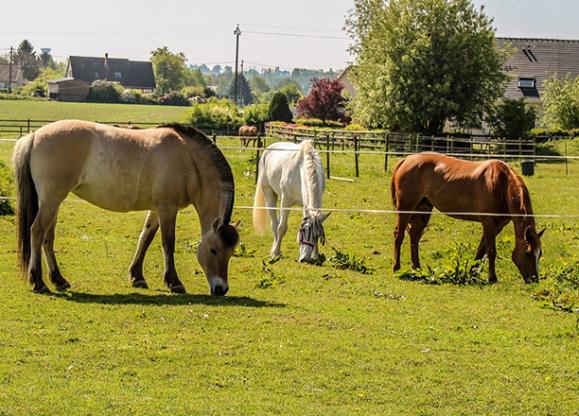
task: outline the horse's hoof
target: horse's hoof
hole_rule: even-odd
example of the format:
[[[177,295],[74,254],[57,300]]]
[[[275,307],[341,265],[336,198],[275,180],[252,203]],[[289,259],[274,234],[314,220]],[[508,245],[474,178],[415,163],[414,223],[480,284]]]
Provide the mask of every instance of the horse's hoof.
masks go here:
[[[51,292],[49,288],[45,285],[44,284],[40,286],[34,286],[33,292],[37,294],[50,294]]]
[[[64,281],[57,284],[55,284],[55,289],[59,292],[63,292],[67,290],[71,287],[70,283],[66,281]]]
[[[178,284],[178,285],[171,286],[170,289],[171,293],[180,294],[186,294],[186,290],[184,286],[182,284]]]
[[[499,281],[498,280],[496,276],[494,277],[489,277],[488,281],[489,283],[490,284],[495,284]]]
[[[132,286],[133,288],[144,289],[148,289],[148,286],[145,280],[137,280],[139,281],[134,281],[132,282]]]

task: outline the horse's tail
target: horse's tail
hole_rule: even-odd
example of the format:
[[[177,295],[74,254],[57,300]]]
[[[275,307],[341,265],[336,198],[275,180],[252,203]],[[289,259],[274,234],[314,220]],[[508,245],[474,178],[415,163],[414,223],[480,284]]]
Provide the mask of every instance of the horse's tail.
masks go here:
[[[267,212],[264,208],[266,203],[264,194],[261,182],[261,175],[259,175],[256,187],[256,192],[254,200],[253,213],[253,224],[254,228],[259,235],[264,235],[266,231],[266,220]]]
[[[21,268],[24,273],[28,269],[31,253],[31,227],[38,212],[38,197],[35,185],[31,174],[30,165],[30,156],[35,134],[31,134],[18,140],[13,153],[13,161],[15,172],[17,191],[17,239],[19,262]]]
[[[394,169],[392,174],[390,187],[391,189],[391,195],[392,201],[394,208],[398,208],[397,205],[397,193],[395,181],[396,175],[398,170],[405,160],[406,159],[403,159],[397,163]]]

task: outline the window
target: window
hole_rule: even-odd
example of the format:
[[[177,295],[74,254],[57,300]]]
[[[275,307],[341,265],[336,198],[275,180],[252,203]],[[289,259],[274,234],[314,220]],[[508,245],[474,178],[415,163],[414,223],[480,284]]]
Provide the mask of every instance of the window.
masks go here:
[[[115,72],[114,75],[115,79],[119,79],[119,81],[122,77],[122,73],[120,72]]]
[[[535,78],[519,78],[517,84],[519,88],[523,89],[527,88],[528,89],[535,88],[536,86],[536,82]]]

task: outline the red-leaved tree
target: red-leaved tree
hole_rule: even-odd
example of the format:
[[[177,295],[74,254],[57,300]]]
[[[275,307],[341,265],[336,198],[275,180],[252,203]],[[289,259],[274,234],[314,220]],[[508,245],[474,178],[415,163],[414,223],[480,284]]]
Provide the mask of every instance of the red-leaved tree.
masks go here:
[[[346,116],[344,112],[345,99],[342,95],[343,87],[338,80],[320,79],[314,79],[310,93],[299,101],[297,107],[298,114],[303,117],[310,118],[319,118],[324,124],[327,120],[346,121]]]

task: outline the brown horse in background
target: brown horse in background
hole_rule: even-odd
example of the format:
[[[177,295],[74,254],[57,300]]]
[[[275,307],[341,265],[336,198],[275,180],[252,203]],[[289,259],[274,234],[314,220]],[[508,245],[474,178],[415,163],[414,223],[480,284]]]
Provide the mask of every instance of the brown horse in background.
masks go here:
[[[239,128],[239,129],[238,133],[240,137],[241,144],[243,147],[247,147],[251,141],[256,139],[258,135],[258,129],[256,126],[244,125]]]
[[[228,264],[238,240],[236,225],[230,225],[234,199],[234,179],[230,166],[221,152],[202,132],[193,128],[177,124],[142,130],[134,130],[75,120],[64,120],[47,125],[18,141],[13,154],[18,192],[18,250],[22,268],[38,293],[50,292],[42,279],[41,252],[44,248],[50,279],[58,291],[65,290],[71,286],[60,273],[54,251],[55,226],[59,207],[70,192],[104,209],[119,212],[149,210],[139,241],[138,247],[130,267],[130,274],[133,287],[147,288],[143,273],[143,263],[147,249],[160,227],[165,261],[164,281],[173,293],[185,293],[185,288],[178,277],[174,262],[176,213],[192,204],[199,214],[202,237],[197,252],[198,260],[204,271],[213,295],[225,295],[229,289],[228,276]]]
[[[540,239],[544,231],[537,234],[529,192],[523,181],[512,168],[502,161],[492,160],[481,162],[466,161],[431,152],[412,155],[399,162],[394,171],[391,182],[391,190],[394,207],[399,211],[395,230],[394,271],[400,270],[400,250],[407,226],[411,241],[411,254],[413,268],[420,268],[419,253],[419,241],[429,221],[433,207],[453,218],[480,222],[484,230],[475,259],[480,260],[486,255],[489,260],[489,282],[497,282],[495,269],[496,249],[495,238],[509,222],[513,220],[516,240],[512,258],[526,283],[539,282],[539,260],[542,254]],[[403,211],[417,211],[423,213],[417,214],[407,213]]]

